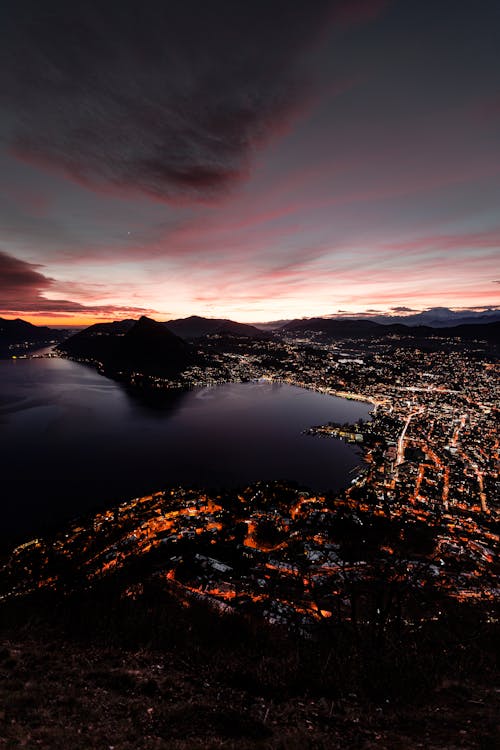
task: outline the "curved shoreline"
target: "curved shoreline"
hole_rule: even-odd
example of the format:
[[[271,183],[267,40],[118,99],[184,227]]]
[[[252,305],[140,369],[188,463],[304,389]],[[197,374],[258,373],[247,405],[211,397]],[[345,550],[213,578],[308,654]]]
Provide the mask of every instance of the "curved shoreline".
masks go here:
[[[368,395],[356,393],[348,391],[340,391],[332,389],[328,387],[317,386],[312,384],[304,383],[303,382],[285,378],[277,378],[265,376],[259,379],[260,380],[268,382],[282,383],[312,391],[348,400],[353,400],[373,404],[376,408],[384,402]]]

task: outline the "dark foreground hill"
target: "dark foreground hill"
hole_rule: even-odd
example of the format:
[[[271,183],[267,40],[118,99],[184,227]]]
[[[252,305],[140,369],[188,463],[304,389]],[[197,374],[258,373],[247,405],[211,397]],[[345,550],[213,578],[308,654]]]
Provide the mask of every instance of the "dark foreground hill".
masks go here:
[[[185,339],[195,339],[210,335],[232,336],[254,338],[267,338],[265,333],[252,325],[240,323],[226,319],[214,319],[195,316],[191,316],[186,318],[167,321],[163,324],[175,334]]]
[[[62,352],[74,358],[98,364],[108,374],[130,373],[136,370],[153,375],[174,375],[183,369],[190,361],[189,345],[160,324],[144,316],[137,321],[129,320],[94,325],[76,334],[65,341],[58,347]]]
[[[498,745],[499,694],[492,682],[491,663],[494,647],[489,634],[459,613],[446,624],[382,645],[341,633],[312,642],[301,641],[275,629],[255,629],[243,620],[222,617],[195,606],[187,609],[152,590],[138,600],[118,598],[112,590],[103,589],[64,600],[51,599],[17,603],[0,612],[0,747],[52,750],[111,748],[123,750],[195,750],[223,748],[231,750],[418,750],[494,750]]]

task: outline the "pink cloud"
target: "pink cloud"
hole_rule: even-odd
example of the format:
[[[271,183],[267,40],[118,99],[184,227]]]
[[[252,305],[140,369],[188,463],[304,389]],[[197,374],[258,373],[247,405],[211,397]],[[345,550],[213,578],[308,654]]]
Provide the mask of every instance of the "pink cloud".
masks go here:
[[[450,234],[442,234],[427,236],[399,242],[392,242],[379,245],[380,249],[386,249],[390,251],[416,251],[429,249],[436,250],[451,250],[475,248],[496,248],[500,249],[500,228],[493,229],[474,233]]]
[[[57,283],[51,278],[46,276],[39,270],[41,266],[20,260],[0,250],[0,277],[3,283],[0,293],[0,310],[1,314],[19,315],[26,314],[33,315],[49,313],[58,316],[64,314],[90,315],[107,317],[112,316],[138,315],[155,311],[151,309],[127,305],[104,304],[98,305],[89,305],[65,299],[50,298],[49,294],[57,288]],[[72,287],[76,292],[76,284]]]

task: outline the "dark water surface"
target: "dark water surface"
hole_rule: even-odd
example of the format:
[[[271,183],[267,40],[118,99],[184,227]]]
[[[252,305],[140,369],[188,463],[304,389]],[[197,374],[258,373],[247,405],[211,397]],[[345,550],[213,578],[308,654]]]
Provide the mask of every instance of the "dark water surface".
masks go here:
[[[1,535],[26,536],[98,506],[109,504],[173,484],[205,485],[209,487],[236,486],[260,479],[291,479],[315,489],[335,489],[350,483],[352,469],[361,463],[356,449],[337,440],[317,439],[300,434],[306,427],[330,420],[351,421],[368,417],[371,405],[337,398],[285,385],[262,383],[231,384],[170,395],[151,401],[143,400],[85,366],[62,359],[0,360],[0,472]]]

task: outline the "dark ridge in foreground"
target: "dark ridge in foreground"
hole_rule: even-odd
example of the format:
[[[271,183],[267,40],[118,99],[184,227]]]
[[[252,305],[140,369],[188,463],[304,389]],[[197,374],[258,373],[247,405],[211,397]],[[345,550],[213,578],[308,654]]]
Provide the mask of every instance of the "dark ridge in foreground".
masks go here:
[[[477,555],[478,541],[471,537],[467,555],[445,543],[453,529],[446,518],[427,524],[413,508],[373,506],[348,496],[319,496],[285,482],[259,483],[238,491],[214,492],[176,488],[135,499],[80,520],[50,538],[30,540],[10,552],[0,566],[0,734],[9,747],[76,748],[118,747],[124,750],[214,748],[277,750],[405,748],[492,750],[496,747],[498,693],[493,690],[496,631],[491,594],[495,579],[495,561]],[[473,580],[463,581],[464,568]]]
[[[404,639],[382,647],[342,636],[301,643],[274,630],[249,628],[245,622],[226,620],[194,606],[188,610],[152,591],[140,601],[118,600],[111,590],[62,602],[32,602],[32,608],[3,611],[0,620],[0,745],[7,747],[35,747],[50,750],[117,748],[124,750],[203,750],[221,748],[232,750],[400,750],[497,750],[499,694],[493,687],[490,662],[495,647],[489,632],[460,616],[458,628],[451,618],[438,633],[422,629],[417,639]],[[391,685],[391,694],[379,689]]]

